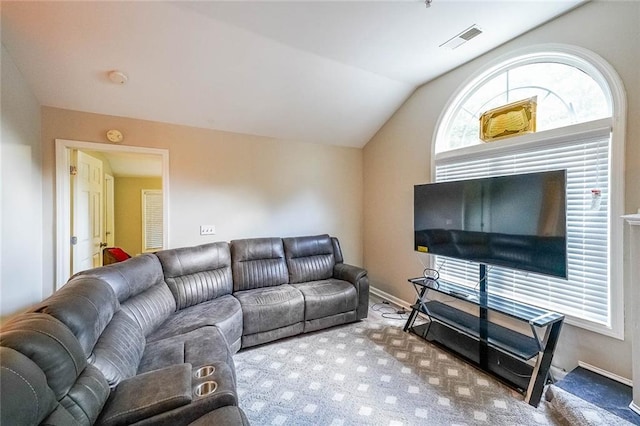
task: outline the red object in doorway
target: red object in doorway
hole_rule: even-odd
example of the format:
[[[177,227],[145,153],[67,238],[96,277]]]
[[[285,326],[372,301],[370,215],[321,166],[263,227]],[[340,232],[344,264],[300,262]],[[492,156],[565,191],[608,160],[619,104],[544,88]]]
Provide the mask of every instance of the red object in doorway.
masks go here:
[[[106,265],[123,261],[129,259],[131,256],[119,247],[112,247],[110,248],[105,248],[103,251],[103,265]]]

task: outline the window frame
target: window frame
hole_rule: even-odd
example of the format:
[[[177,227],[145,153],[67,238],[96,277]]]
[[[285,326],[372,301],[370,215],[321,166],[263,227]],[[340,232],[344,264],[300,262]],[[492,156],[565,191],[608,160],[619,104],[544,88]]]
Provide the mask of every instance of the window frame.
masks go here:
[[[526,47],[501,56],[490,62],[468,77],[459,87],[446,104],[439,117],[431,140],[431,180],[435,181],[436,160],[460,155],[467,156],[476,150],[492,149],[491,144],[481,145],[474,145],[436,153],[438,142],[445,138],[451,122],[460,107],[479,87],[507,69],[538,62],[555,62],[572,66],[580,69],[596,81],[609,101],[608,106],[612,113],[611,118],[606,119],[611,123],[611,136],[609,162],[610,168],[610,194],[611,212],[609,226],[609,294],[610,326],[605,326],[567,316],[567,323],[601,334],[624,340],[624,279],[623,232],[624,222],[621,217],[624,213],[624,160],[627,106],[625,90],[621,79],[608,62],[598,55],[586,49],[575,46],[560,44],[545,44]],[[557,134],[566,133],[566,126],[548,131]],[[527,138],[526,134],[518,138]]]

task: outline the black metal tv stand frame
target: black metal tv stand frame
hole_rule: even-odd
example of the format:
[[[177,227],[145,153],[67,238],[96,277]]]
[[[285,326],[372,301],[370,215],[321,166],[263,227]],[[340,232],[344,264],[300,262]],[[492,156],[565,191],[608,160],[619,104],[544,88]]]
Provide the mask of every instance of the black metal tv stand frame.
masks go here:
[[[480,273],[481,278],[479,291],[457,284],[416,277],[409,280],[418,295],[410,315],[404,327],[404,331],[409,331],[454,353],[473,365],[492,375],[523,394],[526,402],[533,406],[537,406],[541,398],[544,386],[551,377],[549,369],[564,319],[563,315],[493,294],[487,292],[486,266],[481,264]],[[478,307],[478,316],[469,313],[439,301],[426,299],[427,293],[431,290]],[[489,313],[498,313],[529,324],[531,336],[490,321]],[[429,321],[420,325],[414,326],[418,314],[425,314]],[[544,328],[544,335],[540,338],[540,333]]]

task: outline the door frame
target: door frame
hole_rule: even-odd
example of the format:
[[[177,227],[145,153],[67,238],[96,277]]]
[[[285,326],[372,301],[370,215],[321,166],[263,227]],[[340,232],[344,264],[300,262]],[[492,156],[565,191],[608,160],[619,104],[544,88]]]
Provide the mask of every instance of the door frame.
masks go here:
[[[56,178],[55,185],[56,191],[55,198],[56,202],[55,213],[56,228],[55,241],[56,246],[55,259],[55,290],[61,288],[71,275],[71,253],[70,202],[71,198],[70,189],[70,153],[72,149],[76,149],[103,152],[121,152],[160,155],[162,162],[163,212],[163,247],[169,248],[169,160],[169,151],[165,149],[118,145],[109,145],[101,143],[78,141],[62,139],[55,139],[55,172]]]
[[[105,220],[104,241],[108,247],[112,247],[115,245],[114,214],[114,176],[108,173],[104,173],[104,193],[105,203],[104,207],[105,215]],[[106,235],[109,231],[110,235]]]

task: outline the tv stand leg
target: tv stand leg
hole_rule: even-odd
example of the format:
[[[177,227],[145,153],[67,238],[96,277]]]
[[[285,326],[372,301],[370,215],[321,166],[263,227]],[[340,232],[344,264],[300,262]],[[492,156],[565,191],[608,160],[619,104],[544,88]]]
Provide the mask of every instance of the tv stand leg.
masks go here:
[[[548,377],[554,352],[559,336],[563,321],[558,321],[551,326],[546,339],[546,343],[543,351],[539,355],[535,366],[532,375],[527,392],[524,400],[531,405],[537,407],[542,396],[542,393]]]
[[[411,313],[403,329],[403,331],[407,331],[413,326],[413,322],[414,323],[418,313],[418,310],[414,308]]]
[[[423,298],[427,290],[427,286],[423,286],[420,291],[416,290],[418,297],[414,306],[418,306],[413,308],[411,313],[403,329],[404,332],[406,332],[412,327],[419,312],[419,309],[416,307],[422,306],[423,302]]]

